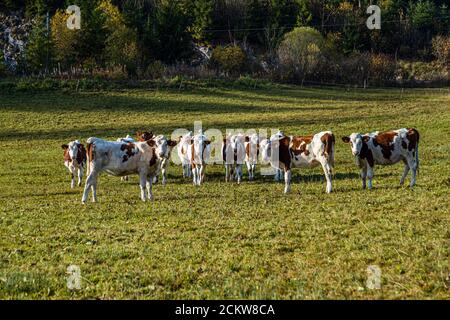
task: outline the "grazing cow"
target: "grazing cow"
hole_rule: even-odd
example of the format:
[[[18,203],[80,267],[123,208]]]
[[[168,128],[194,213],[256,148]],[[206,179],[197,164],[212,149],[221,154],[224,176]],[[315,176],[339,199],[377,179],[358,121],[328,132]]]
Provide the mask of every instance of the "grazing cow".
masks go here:
[[[349,136],[341,137],[344,142],[350,144],[353,156],[356,156],[356,164],[361,168],[362,188],[366,189],[366,178],[368,178],[368,188],[372,189],[372,181],[374,173],[374,164],[387,165],[391,165],[403,160],[404,166],[404,171],[400,180],[400,185],[403,185],[409,170],[413,171],[410,183],[411,188],[416,184],[416,176],[419,165],[418,149],[419,137],[419,133],[415,128],[401,129],[381,133],[375,132],[363,135],[359,133],[353,133]]]
[[[190,178],[191,176],[191,166],[188,154],[189,145],[191,144],[192,136],[192,132],[190,132],[185,135],[180,137],[180,141],[177,148],[179,158],[181,162],[183,171],[183,178]]]
[[[134,143],[136,141],[129,135],[128,135],[124,138],[118,138],[117,141],[118,142],[130,143]],[[122,178],[121,176],[121,181],[128,181],[129,179],[129,177],[127,176],[123,176]]]
[[[132,174],[138,174],[140,179],[141,200],[146,201],[147,197],[153,201],[152,186],[152,179],[157,173],[161,162],[156,155],[167,153],[160,147],[156,146],[155,140],[151,139],[146,141],[133,143],[112,142],[93,137],[87,139],[87,155],[89,174],[87,178],[82,199],[83,204],[87,201],[90,188],[92,189],[93,202],[97,202],[96,189],[98,176],[102,171],[115,176],[126,176]],[[144,191],[147,186],[147,195]]]
[[[162,135],[160,135],[155,138],[156,146],[160,148],[160,150],[164,150],[166,151],[162,154],[157,154],[157,155],[160,160],[160,166],[159,170],[160,172],[161,170],[162,178],[162,184],[166,186],[167,176],[167,171],[170,164],[170,159],[173,148],[177,145],[178,141],[176,141],[168,139]],[[155,177],[154,183],[157,183],[159,174],[159,172],[158,173]]]
[[[330,193],[332,190],[332,171],[334,164],[334,151],[335,137],[331,131],[325,131],[309,136],[290,136],[280,135],[272,136],[271,139],[265,139],[260,142],[262,157],[264,162],[270,162],[275,169],[280,169],[284,170],[285,184],[285,193],[290,192],[291,186],[291,171],[292,167],[311,168],[321,165],[323,169],[327,183],[325,192]],[[274,160],[273,151],[279,151],[278,156],[278,161]]]
[[[209,160],[211,153],[211,141],[201,132],[198,134],[193,136],[189,145],[187,151],[189,162],[192,168],[193,182],[194,185],[200,185],[204,181],[206,165]]]
[[[227,138],[223,139],[222,150],[223,161],[224,161],[226,173],[225,182],[232,181],[234,175],[238,184],[241,182],[243,174],[242,168],[245,161],[246,154],[245,143],[246,138],[241,133],[236,135],[229,135]]]
[[[64,163],[67,168],[71,174],[71,188],[74,188],[75,184],[75,171],[78,170],[78,186],[81,186],[82,183],[83,173],[86,163],[86,150],[83,144],[76,140],[64,145],[63,143],[62,148],[64,151]]]
[[[253,180],[255,176],[257,162],[259,154],[259,138],[258,134],[253,134],[253,135],[245,137],[245,141],[244,145],[245,149],[245,162],[247,166],[248,171],[249,181]]]

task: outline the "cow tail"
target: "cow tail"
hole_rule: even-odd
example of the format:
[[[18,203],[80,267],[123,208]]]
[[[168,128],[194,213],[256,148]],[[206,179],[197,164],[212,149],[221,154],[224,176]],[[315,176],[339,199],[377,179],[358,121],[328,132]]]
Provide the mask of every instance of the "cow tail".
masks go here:
[[[415,131],[417,136],[417,140],[415,154],[415,158],[417,169],[417,175],[419,172],[419,133],[416,129]]]
[[[87,145],[87,154],[86,152],[87,160],[87,174],[86,174],[88,177],[91,171],[92,162],[94,158],[94,146],[95,146],[91,140],[88,140]]]
[[[334,156],[333,151],[335,142],[335,138],[334,134],[330,133],[332,134],[327,134],[324,142],[324,147],[325,147],[324,151],[324,155],[326,156],[330,163],[333,168],[334,164]]]

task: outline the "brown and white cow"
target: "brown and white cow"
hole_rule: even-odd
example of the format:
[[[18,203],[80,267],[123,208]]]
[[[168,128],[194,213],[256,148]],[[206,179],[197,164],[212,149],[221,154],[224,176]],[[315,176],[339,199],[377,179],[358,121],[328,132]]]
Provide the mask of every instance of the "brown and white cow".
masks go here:
[[[164,150],[164,153],[160,154],[158,152],[157,156],[160,161],[160,166],[158,171],[155,177],[153,182],[157,184],[160,171],[162,175],[162,184],[165,185],[167,181],[167,171],[170,164],[170,159],[173,148],[177,145],[178,141],[168,139],[163,135],[159,135],[155,137],[152,132],[137,132],[138,140],[142,142],[147,141],[151,139],[155,140],[156,146],[159,150]]]
[[[192,132],[189,132],[183,136],[180,136],[180,140],[177,148],[178,156],[181,162],[183,171],[183,178],[190,178],[191,176],[192,171],[191,170],[191,166],[188,154],[189,144],[190,146],[193,135],[192,137]]]
[[[235,135],[229,135],[227,138],[223,139],[222,148],[222,157],[224,162],[225,168],[225,181],[228,182],[235,179],[239,185],[242,180],[243,174],[243,165],[245,161],[246,157],[246,150],[245,145],[246,137],[240,133]]]
[[[271,164],[275,169],[284,170],[285,186],[285,193],[290,192],[291,186],[291,169],[296,167],[303,168],[313,168],[319,165],[322,165],[327,183],[325,192],[330,193],[332,190],[332,172],[334,164],[335,137],[331,131],[325,131],[309,136],[286,136],[283,134],[272,136],[271,139],[265,139],[260,142],[260,146],[263,162]]]
[[[97,202],[96,190],[98,174],[105,172],[114,176],[127,176],[133,174],[138,174],[140,178],[140,183],[141,197],[142,201],[146,201],[147,197],[153,201],[152,186],[153,177],[157,174],[160,165],[160,161],[157,155],[167,153],[161,146],[157,146],[155,140],[151,139],[146,141],[133,143],[113,142],[92,137],[87,140],[87,147],[88,175],[82,199],[82,203],[86,203],[89,193],[92,188],[93,202]],[[145,192],[147,186],[147,196]]]
[[[248,172],[249,181],[252,181],[254,179],[256,171],[256,166],[258,161],[259,151],[259,135],[255,133],[255,134],[248,136],[245,137],[245,141],[244,145],[245,149],[245,162],[247,166]]]
[[[167,178],[167,171],[169,167],[170,163],[171,154],[174,147],[177,145],[178,141],[173,140],[169,139],[162,135],[158,135],[155,139],[156,144],[161,150],[165,150],[165,153],[161,154],[157,154],[157,155],[160,160],[161,161],[159,170],[161,172],[162,178],[162,184],[166,186]],[[157,183],[158,182],[159,172],[158,173],[155,178],[155,183]]]
[[[83,174],[84,169],[86,165],[86,150],[83,144],[76,140],[64,145],[63,143],[62,148],[64,151],[64,164],[67,168],[71,174],[71,188],[75,188],[75,172],[78,171],[78,186],[81,186],[82,182]]]
[[[193,136],[189,145],[188,146],[187,156],[192,169],[193,180],[193,184],[199,186],[204,182],[206,166],[209,161],[211,154],[211,141],[201,132]]]
[[[404,163],[404,171],[400,180],[400,185],[403,185],[409,170],[413,171],[410,184],[411,188],[416,184],[416,176],[419,165],[418,149],[419,137],[419,132],[413,128],[403,128],[401,129],[384,132],[376,132],[365,134],[353,133],[349,136],[341,137],[344,142],[350,144],[353,156],[356,156],[356,163],[361,169],[362,187],[366,189],[366,178],[368,178],[368,188],[372,189],[372,181],[374,173],[374,164],[385,165],[389,165],[397,163],[401,161]]]

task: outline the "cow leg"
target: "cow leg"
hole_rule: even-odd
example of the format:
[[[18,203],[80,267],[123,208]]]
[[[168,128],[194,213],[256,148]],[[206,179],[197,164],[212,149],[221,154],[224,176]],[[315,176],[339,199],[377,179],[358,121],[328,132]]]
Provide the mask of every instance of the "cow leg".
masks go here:
[[[139,171],[140,185],[140,190],[141,200],[145,202],[147,199],[146,194],[146,190],[147,178],[147,174],[145,171],[141,171],[140,173]],[[152,177],[148,178],[151,179],[152,179]]]
[[[89,195],[89,191],[91,188],[93,197],[92,201],[97,203],[96,191],[97,177],[97,173],[94,168],[94,170],[90,170],[90,172],[86,180],[85,186],[82,198],[82,204],[86,204]]]
[[[195,165],[196,166],[192,166],[192,170],[193,182],[194,185],[197,185],[197,166]]]
[[[229,182],[230,178],[230,169],[228,164],[225,164],[225,182]]]
[[[147,180],[146,186],[147,188],[148,199],[151,201],[155,200],[154,199],[152,191],[152,177],[149,177]]]
[[[361,168],[360,177],[361,175],[362,183],[362,188],[365,189],[366,189],[366,181],[367,171],[367,167],[365,166]]]
[[[372,167],[369,165],[367,165],[367,171],[368,185],[368,189],[372,189],[372,181],[374,174],[374,172],[373,167]]]
[[[407,175],[408,175],[410,168],[406,160],[402,161],[404,162],[404,170],[400,180],[400,185],[403,185]]]
[[[202,164],[204,165],[201,165],[199,171],[200,169],[199,175],[198,175],[200,180],[199,183],[199,185],[203,183],[204,182],[205,174],[206,164]]]
[[[162,185],[166,185],[167,179],[167,170],[169,162],[169,159],[165,159],[162,164],[161,168],[162,180]]]
[[[282,171],[279,169],[274,169],[276,170],[274,178],[275,181],[277,182],[281,181],[281,179]]]
[[[242,166],[244,165],[240,164],[237,164],[236,167],[236,175],[237,183],[240,184],[242,179]]]
[[[417,166],[417,162],[415,158],[411,156],[412,157],[407,157],[407,162],[409,167],[410,167],[412,175],[411,176],[411,180],[410,185],[411,189],[416,184]]]
[[[79,167],[78,170],[78,186],[80,187],[82,185],[83,173],[83,167]]]
[[[252,164],[251,166],[250,162],[246,162],[247,169],[248,171],[248,175],[249,181],[252,181]]]
[[[325,176],[327,182],[326,191],[327,193],[331,193],[332,191],[332,170],[330,164],[325,160],[324,160],[321,162]]]
[[[71,166],[70,165],[69,170],[71,174],[71,188],[73,189],[75,186],[75,168]]]
[[[285,188],[284,192],[285,194],[290,192],[291,190],[291,170],[289,169],[285,169],[285,175],[284,173],[285,183]]]

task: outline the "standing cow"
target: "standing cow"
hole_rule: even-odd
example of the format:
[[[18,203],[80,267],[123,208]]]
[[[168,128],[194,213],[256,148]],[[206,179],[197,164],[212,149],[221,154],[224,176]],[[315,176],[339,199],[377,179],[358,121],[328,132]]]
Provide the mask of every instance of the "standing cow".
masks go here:
[[[418,147],[419,141],[419,133],[415,128],[403,129],[394,130],[380,133],[376,132],[368,134],[353,133],[349,136],[342,137],[343,142],[350,144],[353,156],[356,156],[356,164],[361,168],[362,188],[366,189],[366,178],[368,178],[368,188],[372,189],[372,181],[374,173],[374,164],[385,165],[389,165],[397,163],[401,161],[404,163],[404,170],[400,180],[402,186],[410,169],[412,173],[410,184],[411,188],[416,184],[416,176],[419,165]]]
[[[76,140],[64,145],[63,143],[62,148],[64,151],[64,164],[67,168],[71,174],[71,188],[75,188],[75,172],[78,171],[78,186],[81,186],[82,183],[83,173],[86,163],[87,156],[86,155],[86,150],[83,144]]]
[[[245,162],[247,166],[248,171],[249,181],[251,181],[254,179],[256,171],[256,167],[258,159],[259,153],[259,135],[255,133],[255,134],[248,136],[245,137],[245,141],[244,145],[245,149]]]
[[[178,141],[176,141],[169,139],[162,135],[158,135],[155,139],[156,144],[161,150],[165,150],[165,153],[164,153],[160,155],[158,153],[158,157],[160,160],[160,166],[159,170],[161,172],[162,178],[162,184],[166,186],[167,178],[167,171],[169,167],[170,163],[170,159],[173,148],[177,145]],[[158,173],[155,177],[154,183],[158,183],[159,172]]]
[[[190,157],[188,156],[188,152],[189,146],[191,143],[192,137],[192,132],[190,131],[185,135],[180,137],[180,140],[178,144],[177,149],[178,155],[182,165],[183,173],[183,178],[190,178],[191,176],[191,170]]]
[[[284,170],[285,186],[285,193],[290,192],[291,186],[291,169],[295,167],[306,168],[312,168],[321,165],[323,169],[327,183],[325,192],[330,193],[332,190],[332,171],[334,164],[335,137],[331,131],[325,131],[309,136],[291,136],[279,135],[271,137],[271,139],[264,139],[260,144],[263,161],[268,162],[276,169]],[[276,157],[273,153],[278,151],[278,160]]]
[[[245,147],[245,143],[246,137],[240,133],[236,135],[230,135],[223,140],[222,149],[222,155],[225,166],[226,175],[225,180],[227,182],[232,181],[234,177],[239,185],[242,180],[243,172],[243,165],[245,161],[246,156]]]
[[[193,184],[199,186],[204,182],[206,166],[210,158],[211,152],[211,141],[201,132],[193,136],[187,150],[188,159],[192,169],[193,180]]]
[[[155,140],[151,139],[146,141],[133,143],[127,143],[106,141],[95,137],[92,137],[87,140],[87,152],[88,170],[89,174],[87,178],[82,199],[82,203],[86,203],[90,189],[92,189],[93,202],[97,202],[96,189],[98,176],[102,171],[115,176],[125,176],[133,174],[138,174],[140,178],[141,199],[146,202],[147,198],[153,201],[152,186],[152,179],[157,174],[160,163],[158,156],[167,153],[162,146],[156,146]],[[144,191],[147,186],[147,195]]]

